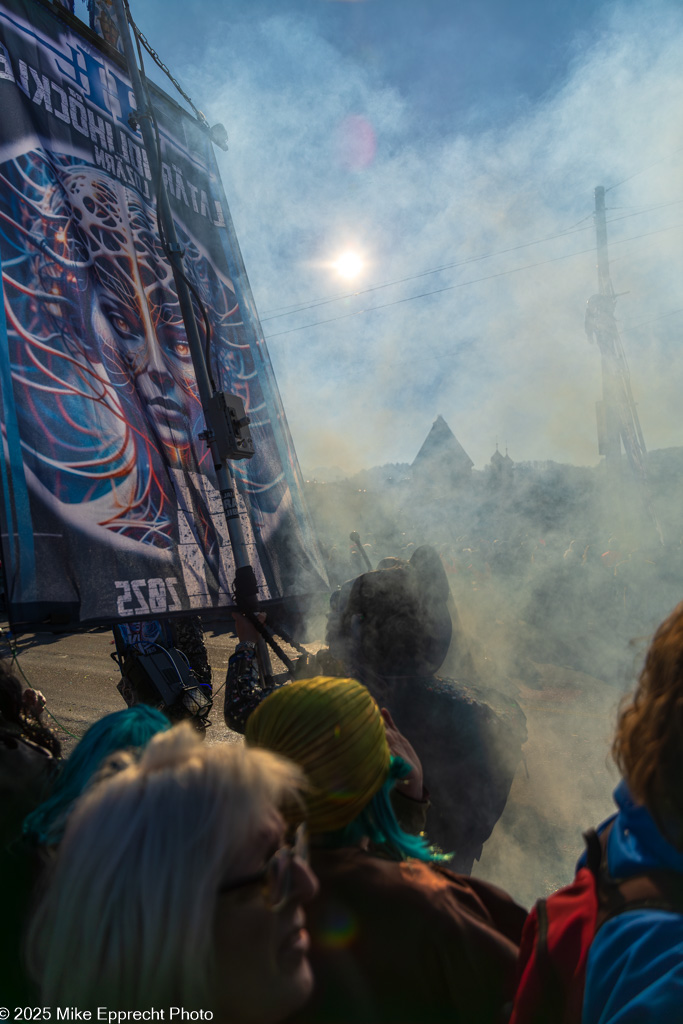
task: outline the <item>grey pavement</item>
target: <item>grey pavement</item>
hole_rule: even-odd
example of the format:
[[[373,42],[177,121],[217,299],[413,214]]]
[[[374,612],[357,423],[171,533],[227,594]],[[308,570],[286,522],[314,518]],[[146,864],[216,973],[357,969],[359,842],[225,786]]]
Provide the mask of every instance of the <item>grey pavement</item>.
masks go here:
[[[12,647],[16,653],[15,670],[30,685],[42,691],[46,698],[50,722],[62,742],[65,754],[69,751],[88,726],[106,714],[122,709],[126,706],[116,687],[121,674],[110,655],[115,649],[111,630],[69,634],[55,634],[47,632],[26,633],[15,638],[8,636],[7,624],[3,622],[0,655],[4,658],[12,658]],[[215,633],[209,629],[206,638],[215,691],[224,682],[229,658],[237,642],[235,635],[228,632]],[[206,736],[208,742],[238,742],[239,736],[226,728],[223,720],[222,707],[223,690],[221,689],[210,717],[211,723]]]

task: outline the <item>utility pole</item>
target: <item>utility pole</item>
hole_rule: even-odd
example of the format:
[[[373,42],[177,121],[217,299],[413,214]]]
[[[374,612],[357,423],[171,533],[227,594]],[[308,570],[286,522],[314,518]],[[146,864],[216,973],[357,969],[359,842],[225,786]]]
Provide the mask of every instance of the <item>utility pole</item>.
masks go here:
[[[592,298],[595,314],[594,324],[596,340],[601,353],[602,371],[602,400],[597,405],[599,453],[605,457],[607,476],[611,485],[617,485],[621,471],[621,438],[619,404],[619,384],[616,369],[616,348],[615,344],[616,326],[614,315],[616,300],[609,272],[604,187],[598,185],[595,189],[595,220],[597,251],[598,295]]]
[[[612,295],[613,291],[609,275],[609,265],[607,243],[607,234],[605,204],[605,189],[601,185],[594,189],[595,201],[595,219],[597,250],[598,287],[600,295]]]
[[[616,521],[623,520],[622,482],[622,443],[633,476],[638,482],[644,507],[663,544],[661,528],[651,500],[647,469],[647,452],[631,387],[629,370],[615,318],[616,295],[610,278],[608,253],[604,187],[598,186],[595,190],[595,217],[597,256],[598,292],[588,300],[585,325],[589,340],[596,342],[601,354],[602,372],[602,399],[596,403],[599,454],[604,456],[610,517]]]
[[[150,97],[138,67],[129,27],[127,0],[112,0],[136,104],[135,119],[140,128],[152,175],[152,196],[156,198],[160,224],[166,243],[164,247],[171,267],[207,430],[202,434],[211,452],[236,570],[235,591],[238,608],[253,612],[257,609],[257,581],[251,564],[239,514],[235,485],[228,461],[229,457],[249,457],[254,451],[249,447],[248,453],[227,454],[242,422],[236,424],[225,400],[235,398],[213,389],[183,261],[183,251],[179,242],[167,192],[160,170],[160,140]],[[259,657],[264,675],[271,675],[270,663],[265,642],[259,640]]]

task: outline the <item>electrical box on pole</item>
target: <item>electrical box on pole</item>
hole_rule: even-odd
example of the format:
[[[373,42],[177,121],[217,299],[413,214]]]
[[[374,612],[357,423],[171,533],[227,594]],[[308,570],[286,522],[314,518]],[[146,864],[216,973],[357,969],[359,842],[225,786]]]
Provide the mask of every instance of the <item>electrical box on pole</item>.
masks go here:
[[[207,432],[201,436],[214,443],[221,460],[241,460],[251,458],[255,452],[254,445],[248,429],[249,420],[242,400],[239,396],[225,392],[214,392],[209,401],[205,411],[207,422]]]

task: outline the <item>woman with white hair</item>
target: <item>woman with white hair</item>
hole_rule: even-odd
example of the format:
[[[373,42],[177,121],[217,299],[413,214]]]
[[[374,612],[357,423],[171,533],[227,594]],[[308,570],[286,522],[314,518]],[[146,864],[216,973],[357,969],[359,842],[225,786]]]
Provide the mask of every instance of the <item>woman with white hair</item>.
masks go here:
[[[318,888],[306,860],[302,825],[291,834],[282,810],[294,821],[303,781],[299,768],[275,754],[234,745],[203,746],[187,723],[154,736],[138,761],[126,754],[117,755],[118,764],[80,799],[72,814],[27,938],[27,961],[45,1004],[116,1010],[178,1007],[212,1012],[215,1024],[273,1024],[300,1007],[313,989],[303,906]]]

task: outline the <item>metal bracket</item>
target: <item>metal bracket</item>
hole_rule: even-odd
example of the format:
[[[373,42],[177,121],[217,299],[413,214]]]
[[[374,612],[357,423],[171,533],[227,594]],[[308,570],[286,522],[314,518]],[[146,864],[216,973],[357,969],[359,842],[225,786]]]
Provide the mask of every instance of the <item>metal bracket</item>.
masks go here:
[[[255,452],[254,443],[248,430],[249,418],[246,413],[243,401],[239,396],[225,392],[214,392],[206,409],[207,425],[206,433],[213,435],[208,439],[215,443],[222,460],[239,460],[251,458]]]

